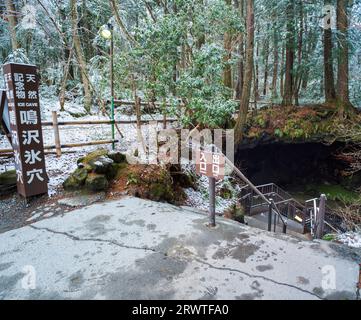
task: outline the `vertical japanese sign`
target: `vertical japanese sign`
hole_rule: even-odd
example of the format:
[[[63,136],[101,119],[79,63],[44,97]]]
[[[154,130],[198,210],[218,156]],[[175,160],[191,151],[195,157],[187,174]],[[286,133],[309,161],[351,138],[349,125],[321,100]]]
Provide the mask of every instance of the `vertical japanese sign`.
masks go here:
[[[12,145],[14,151],[16,174],[17,172],[17,185],[19,194],[25,197],[30,197],[47,193],[48,189],[47,185],[48,179],[45,166],[45,159],[41,123],[39,99],[38,89],[39,83],[39,79],[36,66],[10,63],[3,66],[7,96]]]
[[[225,157],[221,154],[201,151],[196,153],[196,170],[197,174],[201,174],[210,178],[214,178],[218,180],[223,180],[225,173]]]

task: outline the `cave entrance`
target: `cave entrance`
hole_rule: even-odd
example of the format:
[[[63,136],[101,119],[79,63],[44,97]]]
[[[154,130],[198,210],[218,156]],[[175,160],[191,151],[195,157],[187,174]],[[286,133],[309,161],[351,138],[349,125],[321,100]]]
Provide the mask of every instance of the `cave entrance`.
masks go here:
[[[337,158],[336,155],[341,153],[345,146],[343,143],[335,143],[329,146],[321,143],[273,143],[271,144],[259,144],[255,146],[240,145],[237,149],[235,160],[236,166],[241,169],[252,182],[257,185],[267,184],[271,182],[288,189],[313,184],[342,184],[342,172],[347,169],[348,165],[343,161]]]

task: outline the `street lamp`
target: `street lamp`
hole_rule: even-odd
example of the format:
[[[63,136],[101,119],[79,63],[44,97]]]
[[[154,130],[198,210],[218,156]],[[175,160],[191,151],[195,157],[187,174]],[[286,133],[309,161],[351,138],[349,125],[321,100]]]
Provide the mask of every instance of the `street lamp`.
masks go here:
[[[103,27],[100,33],[102,37],[106,40],[110,40],[110,74],[111,96],[111,109],[112,131],[112,141],[113,139],[112,145],[113,151],[115,148],[115,127],[114,106],[114,102],[115,98],[114,93],[114,42],[113,31],[114,27],[113,27],[112,23],[108,23],[107,25]]]

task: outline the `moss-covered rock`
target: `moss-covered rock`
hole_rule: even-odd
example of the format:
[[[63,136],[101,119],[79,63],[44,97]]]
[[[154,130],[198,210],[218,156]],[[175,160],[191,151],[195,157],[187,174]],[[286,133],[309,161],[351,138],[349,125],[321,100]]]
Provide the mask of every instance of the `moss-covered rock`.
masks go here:
[[[110,181],[117,177],[120,171],[121,171],[124,176],[124,168],[128,165],[125,160],[125,156],[119,153],[111,153],[111,156],[108,156],[108,151],[104,149],[99,149],[78,160],[78,169],[73,173],[69,177],[63,184],[64,190],[77,190],[83,188],[93,191],[103,191],[107,189]],[[111,159],[112,156],[115,160]]]
[[[164,201],[174,203],[178,199],[182,197],[182,193],[179,189],[175,192],[173,181],[170,172],[166,166],[151,165],[145,166],[140,165],[132,167],[132,171],[128,173],[127,180],[127,184],[129,193],[133,195],[141,198],[148,199],[155,201]]]
[[[82,162],[78,163],[78,168],[83,168],[89,173],[93,171],[93,169],[91,165],[82,163],[80,163]]]
[[[114,161],[106,156],[99,156],[90,161],[88,164],[91,166],[95,173],[102,174],[106,174],[109,172],[108,171],[112,170],[112,166],[114,162]]]
[[[78,168],[78,170],[77,168],[73,174],[72,174],[77,181],[82,184],[84,184],[85,181],[87,177],[88,173],[86,169],[84,168]]]
[[[109,184],[107,179],[105,175],[101,174],[91,173],[89,174],[88,175],[85,184],[86,188],[91,191],[97,192],[102,191],[106,191],[108,188]]]
[[[108,155],[108,157],[114,161],[114,162],[118,164],[126,162],[126,155],[123,154],[119,152],[110,152]]]
[[[71,174],[63,183],[63,188],[67,191],[74,191],[81,187],[82,186]]]
[[[92,161],[93,161],[97,158],[104,156],[107,156],[108,152],[106,149],[99,149],[90,153],[86,156],[78,160],[78,164],[82,163],[84,164],[88,164]]]
[[[84,168],[77,168],[69,177],[69,178],[64,181],[63,186],[65,190],[76,190],[84,185],[88,175],[88,171]]]

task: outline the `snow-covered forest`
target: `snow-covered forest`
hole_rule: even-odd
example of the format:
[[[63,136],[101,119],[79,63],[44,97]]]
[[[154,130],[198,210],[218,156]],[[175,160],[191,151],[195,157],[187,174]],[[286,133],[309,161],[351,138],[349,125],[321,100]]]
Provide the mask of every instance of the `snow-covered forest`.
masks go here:
[[[360,300],[361,293],[361,0],[0,0],[0,300],[104,299],[177,300],[177,305],[172,307],[139,303],[132,310],[123,308],[124,314],[165,318],[174,315],[232,315],[239,304],[208,303],[203,300],[302,300]],[[202,302],[200,310],[195,303],[186,304],[191,298]]]
[[[203,125],[210,127],[223,126],[234,111],[240,108],[238,100],[242,98],[241,110],[247,110],[249,101],[262,100],[280,104],[300,104],[339,101],[346,105],[361,106],[361,4],[357,1],[336,0],[302,1],[284,0],[280,1],[268,0],[245,1],[239,0],[144,0],[140,1],[62,0],[3,0],[0,5],[0,58],[1,63],[12,61],[36,64],[40,68],[43,97],[57,97],[61,109],[71,109],[73,105],[65,106],[66,101],[79,102],[86,112],[110,99],[110,42],[101,36],[103,29],[114,28],[114,83],[115,97],[121,99],[134,99],[135,93],[147,101],[170,101],[174,107],[166,111],[176,114],[179,104],[185,105],[186,112],[182,114],[184,124]]]

